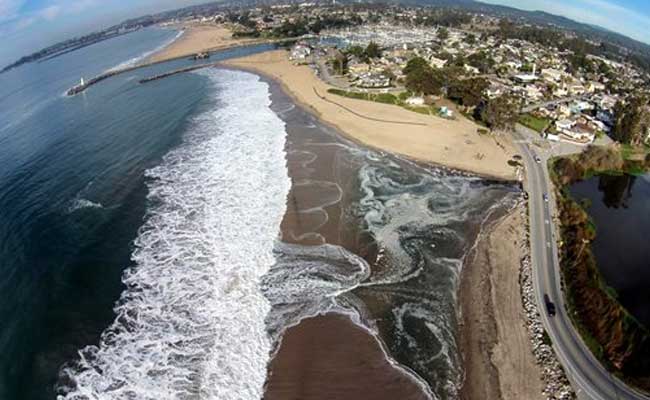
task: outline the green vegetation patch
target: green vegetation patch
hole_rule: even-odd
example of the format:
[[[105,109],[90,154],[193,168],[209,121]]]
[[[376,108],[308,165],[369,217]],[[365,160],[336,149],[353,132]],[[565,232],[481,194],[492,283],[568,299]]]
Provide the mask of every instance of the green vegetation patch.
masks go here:
[[[519,122],[523,125],[538,132],[542,133],[548,128],[550,124],[550,120],[543,118],[537,117],[530,114],[524,114],[519,118]]]
[[[435,116],[440,116],[440,108],[436,106],[411,106],[406,104],[404,101],[410,97],[410,93],[406,92],[401,93],[397,96],[390,93],[372,93],[348,91],[332,88],[328,89],[328,93],[344,97],[361,100],[370,101],[386,104],[397,105],[410,111],[426,115]]]

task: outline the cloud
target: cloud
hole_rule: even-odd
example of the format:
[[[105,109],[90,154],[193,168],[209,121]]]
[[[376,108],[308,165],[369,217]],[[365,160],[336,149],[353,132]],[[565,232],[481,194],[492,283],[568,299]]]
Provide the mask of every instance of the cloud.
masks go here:
[[[24,4],[26,0],[0,0],[0,22],[8,20],[15,19],[17,16],[21,8]]]
[[[59,16],[61,12],[61,7],[57,5],[51,5],[39,11],[39,15],[43,17],[44,19],[48,20],[52,20]]]
[[[20,30],[25,29],[32,25],[36,22],[36,18],[32,17],[26,17],[28,18],[23,18],[18,20],[15,24],[15,28],[16,30]]]

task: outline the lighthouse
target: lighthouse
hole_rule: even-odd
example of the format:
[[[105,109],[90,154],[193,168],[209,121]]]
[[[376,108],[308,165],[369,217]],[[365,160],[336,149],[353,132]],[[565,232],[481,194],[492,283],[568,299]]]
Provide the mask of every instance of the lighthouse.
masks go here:
[[[84,86],[85,84],[85,82],[82,76],[80,79],[80,86]]]

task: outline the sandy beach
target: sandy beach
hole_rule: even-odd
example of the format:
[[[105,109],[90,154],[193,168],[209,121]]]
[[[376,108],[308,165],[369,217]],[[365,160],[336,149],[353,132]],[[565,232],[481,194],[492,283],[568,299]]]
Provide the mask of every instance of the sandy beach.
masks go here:
[[[168,46],[153,54],[142,62],[145,64],[160,62],[172,59],[191,56],[200,52],[209,51],[220,50],[236,46],[263,42],[263,40],[250,38],[242,38],[238,39],[232,38],[232,31],[224,25],[210,25],[192,24],[179,26],[177,28],[185,32],[180,37]]]
[[[479,242],[463,271],[460,292],[460,304],[462,311],[461,346],[464,358],[466,377],[462,393],[462,399],[543,399],[542,392],[543,387],[540,368],[535,362],[525,324],[525,317],[520,294],[519,277],[519,264],[524,255],[521,249],[524,238],[522,231],[524,224],[520,208],[516,208],[507,216],[493,224],[486,235]]]
[[[346,98],[327,93],[329,86],[315,76],[314,70],[307,66],[295,66],[287,58],[286,51],[278,50],[229,61],[224,64],[234,67],[251,70],[279,81],[292,97],[327,123],[334,126],[347,136],[371,147],[404,155],[419,160],[475,173],[483,176],[509,180],[515,178],[515,170],[506,163],[516,153],[507,136],[481,135],[477,133],[478,125],[459,115],[456,120],[451,120],[418,114],[396,106]]]

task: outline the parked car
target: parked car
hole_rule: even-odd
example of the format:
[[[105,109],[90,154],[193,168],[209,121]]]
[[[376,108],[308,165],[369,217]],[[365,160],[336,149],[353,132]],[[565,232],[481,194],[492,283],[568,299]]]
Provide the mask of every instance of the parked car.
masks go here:
[[[548,295],[546,294],[544,294],[544,300],[547,311],[550,317],[551,316],[555,316],[556,314],[556,308],[554,303],[550,301],[550,299]]]
[[[537,163],[541,163],[541,158],[539,156],[535,156],[535,160]]]
[[[544,193],[543,196],[543,200],[546,202],[548,202],[548,194]]]

